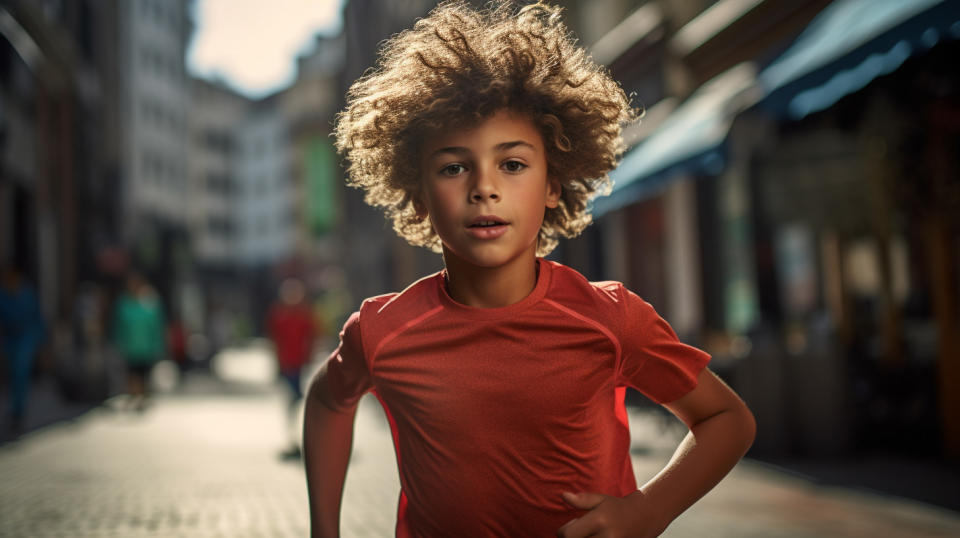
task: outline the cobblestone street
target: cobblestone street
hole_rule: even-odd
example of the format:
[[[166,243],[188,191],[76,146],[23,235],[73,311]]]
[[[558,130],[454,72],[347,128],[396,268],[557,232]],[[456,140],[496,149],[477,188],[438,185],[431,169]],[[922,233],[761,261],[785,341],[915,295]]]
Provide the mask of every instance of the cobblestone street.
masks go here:
[[[308,515],[305,484],[300,462],[284,462],[277,456],[284,447],[284,395],[278,385],[228,384],[200,375],[177,390],[157,397],[144,414],[119,410],[114,400],[75,419],[41,429],[0,447],[0,537],[279,537],[308,536]],[[911,501],[842,488],[828,488],[747,460],[715,490],[673,524],[666,537],[893,537],[960,536],[960,514]],[[388,427],[376,399],[364,398],[357,419],[354,454],[344,495],[343,536],[377,537],[392,535],[399,486]],[[650,415],[632,414],[636,474],[643,481],[663,465],[676,441],[674,434],[663,436],[662,425]]]

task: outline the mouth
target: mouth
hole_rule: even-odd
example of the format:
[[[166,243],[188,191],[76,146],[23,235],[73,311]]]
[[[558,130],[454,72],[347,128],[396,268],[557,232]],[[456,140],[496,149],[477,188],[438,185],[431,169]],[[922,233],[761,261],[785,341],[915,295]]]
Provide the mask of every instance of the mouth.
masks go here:
[[[510,223],[500,217],[489,215],[482,215],[472,220],[467,226],[467,233],[476,239],[481,240],[491,240],[496,239],[506,234]]]
[[[492,228],[509,224],[508,222],[496,216],[488,216],[481,216],[474,219],[468,224],[468,228]]]

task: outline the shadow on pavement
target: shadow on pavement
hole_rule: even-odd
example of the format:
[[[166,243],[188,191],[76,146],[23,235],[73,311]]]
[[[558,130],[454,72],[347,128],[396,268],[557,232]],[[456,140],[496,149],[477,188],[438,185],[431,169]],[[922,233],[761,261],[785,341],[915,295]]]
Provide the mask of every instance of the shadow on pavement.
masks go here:
[[[846,459],[823,459],[775,458],[751,459],[757,463],[774,469],[801,477],[818,485],[833,486],[866,491],[910,499],[960,512],[960,465],[939,461],[913,460],[895,455],[874,454],[857,456]]]
[[[62,422],[71,421],[98,407],[101,402],[89,402],[69,401],[61,395],[55,380],[47,376],[34,381],[31,387],[26,415],[22,430],[18,432],[13,431],[5,416],[0,423],[0,446],[15,441],[19,438],[39,429]],[[5,410],[9,396],[5,390],[0,390],[0,404]]]

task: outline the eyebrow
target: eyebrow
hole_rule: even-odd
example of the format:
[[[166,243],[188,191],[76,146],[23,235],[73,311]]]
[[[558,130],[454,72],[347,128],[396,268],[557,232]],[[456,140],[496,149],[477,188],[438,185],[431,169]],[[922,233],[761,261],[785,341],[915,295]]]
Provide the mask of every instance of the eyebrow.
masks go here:
[[[519,146],[526,147],[532,150],[537,149],[531,144],[522,140],[517,140],[515,141],[503,142],[494,146],[495,151],[505,151]],[[451,153],[460,155],[471,153],[467,147],[454,146],[438,148],[436,151],[432,152],[428,158],[431,158],[443,153]]]

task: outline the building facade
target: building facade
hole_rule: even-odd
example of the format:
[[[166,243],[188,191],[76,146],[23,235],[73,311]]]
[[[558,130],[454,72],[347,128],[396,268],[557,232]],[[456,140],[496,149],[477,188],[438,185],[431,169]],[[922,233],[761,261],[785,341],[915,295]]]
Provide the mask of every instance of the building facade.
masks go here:
[[[957,351],[956,231],[955,160],[946,150],[956,138],[953,107],[957,94],[948,59],[957,37],[957,6],[950,2],[748,2],[723,0],[716,2],[646,2],[598,40],[592,48],[628,90],[642,97],[648,116],[624,132],[631,147],[613,176],[616,183],[612,195],[595,203],[598,231],[582,240],[589,246],[601,242],[603,255],[570,241],[558,255],[589,274],[621,280],[654,303],[684,338],[712,352],[714,368],[734,385],[756,412],[759,426],[754,454],[832,455],[882,451],[933,457],[958,454]]]

